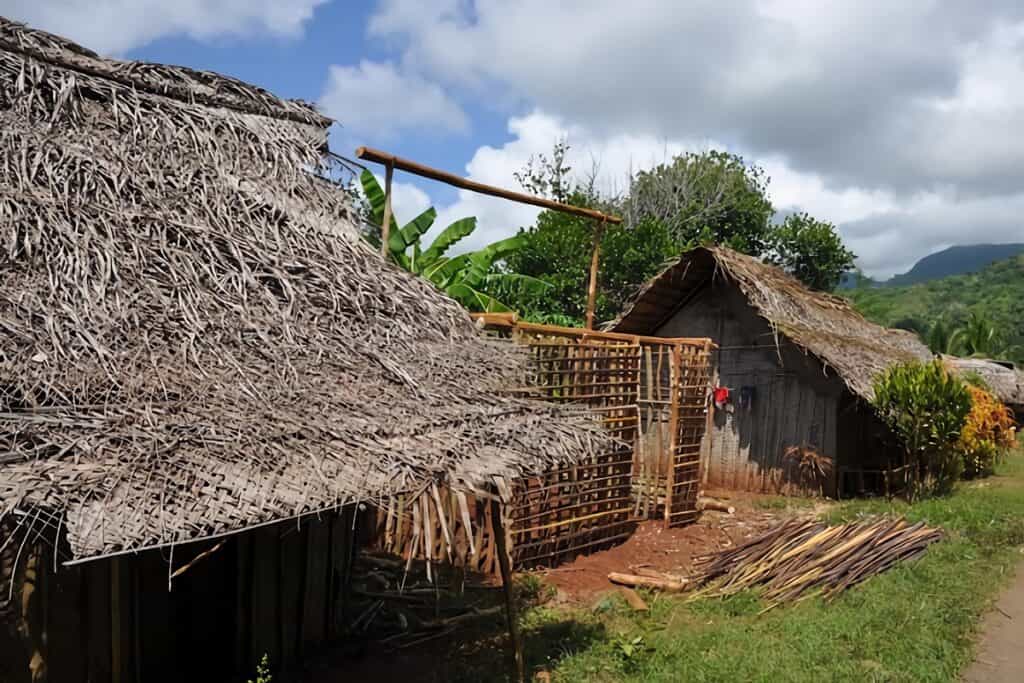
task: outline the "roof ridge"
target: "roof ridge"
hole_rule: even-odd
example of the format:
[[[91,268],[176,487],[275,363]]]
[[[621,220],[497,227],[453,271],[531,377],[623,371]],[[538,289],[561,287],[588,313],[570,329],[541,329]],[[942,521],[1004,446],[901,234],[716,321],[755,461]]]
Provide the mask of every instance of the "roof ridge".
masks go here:
[[[53,55],[44,47],[14,42],[0,32],[0,50],[7,51],[57,67],[115,83],[151,95],[168,98],[187,104],[229,109],[243,113],[327,128],[334,121],[318,111],[310,104],[297,100],[286,100],[275,96],[260,87],[220,74],[200,71],[183,66],[115,59],[103,57],[71,41],[0,16],[0,30],[48,38],[57,44],[53,49],[66,51],[65,55]],[[248,105],[236,95],[199,91],[200,87],[210,88],[210,84],[201,82],[203,78],[230,83],[241,91],[264,97],[263,106]],[[189,78],[195,82],[191,85],[174,83],[160,75],[160,85],[131,73],[140,66],[159,68],[175,71],[182,79]],[[125,73],[118,73],[120,66]]]

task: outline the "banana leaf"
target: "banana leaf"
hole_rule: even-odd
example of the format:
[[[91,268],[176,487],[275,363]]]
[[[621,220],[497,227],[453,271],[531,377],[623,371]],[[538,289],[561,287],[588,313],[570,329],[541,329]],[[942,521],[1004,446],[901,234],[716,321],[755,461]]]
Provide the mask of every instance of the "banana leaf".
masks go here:
[[[457,256],[439,261],[425,268],[422,274],[437,286],[443,289],[458,279],[461,273],[469,267],[471,254],[465,253]]]
[[[424,252],[422,260],[423,267],[428,267],[435,261],[443,257],[450,247],[473,232],[476,227],[476,217],[469,217],[454,222],[445,228],[432,243],[430,247]]]
[[[383,219],[385,200],[385,193],[371,172],[364,169],[360,175],[360,181],[365,195],[370,206],[371,218],[377,225],[382,225]],[[389,235],[394,234],[398,231],[398,225],[393,213],[392,215]]]
[[[418,243],[422,235],[430,229],[436,217],[436,210],[431,206],[401,229],[392,231],[389,235],[388,244],[389,250],[392,254],[405,253],[408,248]]]
[[[465,307],[472,311],[489,313],[502,312],[512,312],[509,308],[493,297],[463,283],[457,283],[446,288],[445,292]]]

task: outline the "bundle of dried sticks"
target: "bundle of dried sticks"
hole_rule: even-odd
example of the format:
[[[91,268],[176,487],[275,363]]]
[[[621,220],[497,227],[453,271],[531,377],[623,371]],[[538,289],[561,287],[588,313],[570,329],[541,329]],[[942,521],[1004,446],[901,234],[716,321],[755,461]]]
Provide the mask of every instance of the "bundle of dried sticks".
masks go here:
[[[691,595],[691,599],[708,596],[728,596],[749,588],[760,587],[769,609],[781,603],[821,594],[827,599],[852,586],[901,562],[922,556],[929,545],[942,537],[942,531],[920,522],[912,525],[902,519],[851,523],[833,526],[814,520],[796,519],[784,523],[763,535],[737,547],[700,559],[698,574],[691,579],[691,584],[703,587]]]

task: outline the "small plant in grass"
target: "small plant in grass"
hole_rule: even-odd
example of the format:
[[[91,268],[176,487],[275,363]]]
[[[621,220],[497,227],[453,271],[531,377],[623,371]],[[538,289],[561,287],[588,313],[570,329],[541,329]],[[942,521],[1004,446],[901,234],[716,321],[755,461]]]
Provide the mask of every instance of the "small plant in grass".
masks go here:
[[[620,635],[613,639],[611,644],[614,656],[625,671],[634,671],[638,666],[642,657],[654,651],[645,641],[644,635]]]
[[[257,666],[255,682],[251,678],[246,683],[272,683],[272,676],[270,670],[269,659],[268,655],[264,654]]]
[[[963,455],[965,476],[973,477],[991,474],[997,464],[1015,444],[1015,432],[1013,418],[1008,408],[986,390],[972,384],[967,386],[971,399],[971,408],[960,434],[959,447]]]
[[[940,360],[927,363],[913,362],[899,364],[891,368],[875,381],[873,404],[881,417],[899,439],[904,449],[907,464],[911,467],[911,497],[949,492],[965,467],[959,445],[960,434],[971,406],[971,395],[963,382],[946,370]]]
[[[555,591],[554,587],[547,584],[538,576],[534,574],[524,573],[516,577],[514,588],[516,596],[519,601],[528,604],[543,604],[553,597]]]

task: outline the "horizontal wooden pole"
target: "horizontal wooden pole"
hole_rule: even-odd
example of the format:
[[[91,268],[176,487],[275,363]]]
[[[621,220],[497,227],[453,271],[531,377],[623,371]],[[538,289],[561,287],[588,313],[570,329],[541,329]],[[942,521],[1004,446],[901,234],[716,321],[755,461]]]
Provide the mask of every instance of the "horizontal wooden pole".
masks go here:
[[[356,156],[361,159],[391,166],[397,169],[463,189],[483,194],[573,215],[613,224],[621,224],[623,218],[594,210],[579,207],[471,181],[456,175],[401,158],[383,151],[363,146],[356,149]]]
[[[698,347],[701,354],[710,340],[706,338],[678,337],[661,337],[577,328],[526,322],[518,319],[516,313],[470,313],[473,320],[482,320],[485,326],[514,328],[519,331],[541,335],[580,338],[584,341],[620,341],[625,343],[670,346],[681,344],[688,347]],[[712,341],[709,348],[718,348]]]

